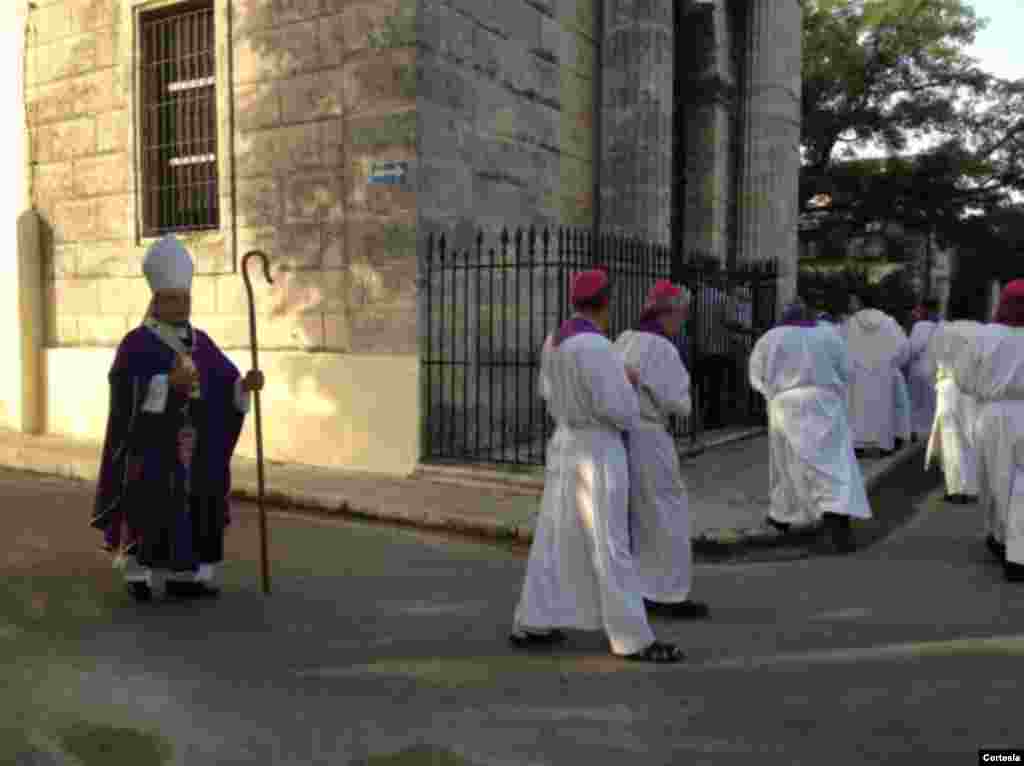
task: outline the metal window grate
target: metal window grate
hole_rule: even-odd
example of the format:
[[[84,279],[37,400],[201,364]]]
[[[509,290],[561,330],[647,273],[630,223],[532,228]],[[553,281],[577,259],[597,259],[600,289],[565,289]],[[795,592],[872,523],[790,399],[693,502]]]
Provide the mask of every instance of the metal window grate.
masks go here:
[[[214,15],[212,1],[178,4],[168,9],[146,13],[140,17],[142,130],[141,143],[144,236],[157,236],[170,232],[219,228]]]

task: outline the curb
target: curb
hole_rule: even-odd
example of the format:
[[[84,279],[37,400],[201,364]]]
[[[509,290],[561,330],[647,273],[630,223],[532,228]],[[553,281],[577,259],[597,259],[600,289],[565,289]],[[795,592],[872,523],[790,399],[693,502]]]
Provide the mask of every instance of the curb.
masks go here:
[[[529,545],[533,539],[534,519],[523,523],[514,523],[499,519],[462,517],[396,505],[376,506],[352,501],[328,492],[269,489],[263,494],[266,508],[287,511],[303,511],[444,532],[449,532],[501,542]],[[99,448],[50,436],[34,437],[13,433],[14,439],[5,440],[0,430],[0,465],[16,470],[92,482],[96,481],[99,471]],[[769,527],[713,530],[693,539],[693,552],[714,557],[721,557],[749,550],[785,547],[804,547],[819,535],[820,525],[783,534]],[[537,496],[542,490],[543,483],[531,477],[502,477],[496,472],[483,472],[482,478],[475,478],[475,469],[447,467],[435,480],[433,467],[421,467],[409,478],[497,490],[513,494]],[[893,472],[914,458],[921,459],[927,444],[920,442],[908,446],[876,468],[865,479],[865,490],[870,494]],[[258,483],[239,476],[235,480],[230,497],[247,501],[258,501]],[[754,429],[703,445],[706,449],[741,441],[764,433],[767,429]]]
[[[318,493],[307,493],[300,491],[264,490],[264,504],[270,510],[307,512],[321,515],[367,521],[441,532],[449,532],[501,542],[531,543],[533,534],[532,525],[517,525],[506,522],[484,518],[474,519],[453,517],[427,510],[421,510],[390,508],[386,510],[376,507],[353,503],[347,500]],[[235,482],[229,497],[250,502],[258,502],[258,488],[257,483],[242,479]]]
[[[694,552],[714,557],[722,557],[752,550],[789,547],[804,548],[820,536],[822,523],[812,525],[783,533],[768,526],[733,530],[718,530],[693,538],[692,545]],[[865,476],[865,491],[869,496],[895,471],[915,459],[922,459],[928,442],[923,441],[905,446],[899,453],[886,459],[886,463],[874,467],[869,476]]]
[[[494,464],[484,464],[471,466],[440,463],[425,463],[417,466],[409,478],[430,482],[503,491],[516,494],[539,496],[543,493],[543,466],[537,466],[536,472],[542,476],[516,475]],[[678,450],[681,459],[696,457],[710,450],[761,436],[767,433],[767,427],[757,426],[710,438],[693,444],[686,442]]]

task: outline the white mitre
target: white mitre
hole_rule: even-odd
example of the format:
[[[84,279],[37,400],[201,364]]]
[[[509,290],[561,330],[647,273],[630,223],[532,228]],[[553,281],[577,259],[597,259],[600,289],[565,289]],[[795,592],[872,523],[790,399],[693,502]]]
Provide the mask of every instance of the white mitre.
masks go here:
[[[144,258],[142,269],[152,291],[156,292],[166,290],[190,290],[194,271],[192,259],[187,250],[174,235],[166,235],[152,244],[148,249]]]

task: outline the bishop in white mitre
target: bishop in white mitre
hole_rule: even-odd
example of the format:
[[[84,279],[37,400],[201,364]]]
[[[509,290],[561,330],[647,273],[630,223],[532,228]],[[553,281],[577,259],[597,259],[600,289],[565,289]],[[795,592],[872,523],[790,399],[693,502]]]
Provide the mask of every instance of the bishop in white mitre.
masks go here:
[[[144,321],[121,341],[109,374],[110,408],[91,526],[103,531],[106,549],[114,554],[114,564],[123,571],[129,591],[137,601],[150,601],[156,580],[163,580],[167,596],[189,598],[217,596],[216,567],[223,560],[225,530],[229,524],[230,463],[249,405],[250,391],[262,389],[263,375],[251,370],[244,378],[208,335],[190,324],[193,262],[185,247],[171,234],[155,242],[147,251],[141,268],[154,295]]]

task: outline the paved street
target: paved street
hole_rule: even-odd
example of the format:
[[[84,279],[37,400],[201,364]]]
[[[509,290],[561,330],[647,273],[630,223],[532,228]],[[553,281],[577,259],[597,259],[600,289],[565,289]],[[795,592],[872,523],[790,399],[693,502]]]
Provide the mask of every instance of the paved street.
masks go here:
[[[168,763],[192,766],[243,764],[623,764],[860,764],[877,762],[974,764],[978,746],[1024,746],[1020,715],[1024,694],[1015,681],[1024,665],[1024,587],[1007,585],[981,545],[978,509],[944,505],[939,488],[887,492],[881,500],[903,515],[916,504],[921,512],[887,539],[856,555],[787,562],[712,564],[697,567],[696,594],[712,603],[714,620],[693,624],[656,621],[658,636],[680,642],[692,659],[685,667],[639,666],[610,657],[601,636],[573,634],[571,645],[548,654],[515,652],[504,643],[526,560],[521,551],[401,529],[296,517],[271,518],[275,594],[267,600],[260,593],[255,508],[237,508],[220,602],[134,604],[128,599],[86,522],[92,488],[85,484],[0,470],[4,572],[0,582],[0,641],[7,644],[0,677],[0,763],[34,748],[22,763],[66,763],[43,753],[62,742],[87,764],[158,763],[155,753],[170,746]]]

